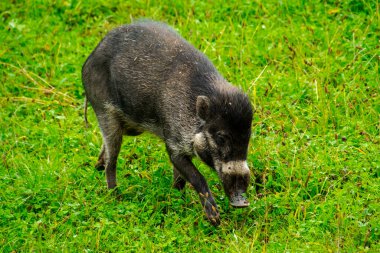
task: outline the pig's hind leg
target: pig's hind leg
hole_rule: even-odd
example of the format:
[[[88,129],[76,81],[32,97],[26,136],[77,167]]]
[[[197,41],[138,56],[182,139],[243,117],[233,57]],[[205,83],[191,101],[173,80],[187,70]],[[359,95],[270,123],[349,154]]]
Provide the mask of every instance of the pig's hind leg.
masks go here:
[[[99,155],[98,160],[95,166],[95,169],[99,170],[97,171],[101,171],[105,170],[106,159],[105,154],[105,146],[103,143],[100,154]]]
[[[173,182],[173,186],[180,191],[181,191],[185,188],[186,184],[186,180],[182,177],[179,171],[173,166],[173,178],[174,178]]]
[[[116,169],[118,154],[119,154],[122,142],[123,131],[120,120],[111,113],[107,112],[103,117],[98,117],[99,125],[102,133],[103,139],[103,146],[99,158],[97,165],[105,165],[107,184],[109,189],[116,187]]]

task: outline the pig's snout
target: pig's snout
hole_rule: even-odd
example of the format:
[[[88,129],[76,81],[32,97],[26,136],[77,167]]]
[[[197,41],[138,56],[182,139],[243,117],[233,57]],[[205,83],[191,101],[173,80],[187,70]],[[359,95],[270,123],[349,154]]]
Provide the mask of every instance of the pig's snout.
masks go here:
[[[222,180],[225,192],[229,198],[231,205],[235,207],[245,207],[249,206],[249,203],[244,195],[246,193],[250,180],[250,171],[247,165],[246,161],[229,161],[231,162],[224,163],[221,170]]]
[[[249,206],[250,203],[249,203],[247,199],[243,196],[244,192],[240,191],[239,191],[230,196],[230,202],[233,207],[241,208]]]

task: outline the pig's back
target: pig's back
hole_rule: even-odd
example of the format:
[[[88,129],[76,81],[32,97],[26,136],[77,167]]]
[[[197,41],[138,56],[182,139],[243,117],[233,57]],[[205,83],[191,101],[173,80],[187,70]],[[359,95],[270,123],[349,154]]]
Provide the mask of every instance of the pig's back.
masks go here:
[[[195,99],[198,94],[191,91],[193,83],[198,83],[201,78],[217,72],[211,62],[201,53],[181,37],[171,28],[164,24],[156,22],[145,21],[117,28],[109,33],[101,43],[97,49],[109,59],[110,75],[113,93],[117,94],[116,104],[137,123],[148,123],[152,125],[160,125],[175,113],[180,111],[189,121],[189,117],[195,117]]]
[[[170,27],[163,23],[148,21],[144,21],[120,27],[110,32],[108,41],[105,44],[107,50],[111,49],[110,53],[112,77],[116,80],[126,78],[136,84],[152,85],[153,86],[165,84],[166,80],[175,79],[184,71],[189,74],[197,71],[208,72],[216,72],[215,68],[207,58],[179,35]],[[109,46],[109,41],[112,47]]]

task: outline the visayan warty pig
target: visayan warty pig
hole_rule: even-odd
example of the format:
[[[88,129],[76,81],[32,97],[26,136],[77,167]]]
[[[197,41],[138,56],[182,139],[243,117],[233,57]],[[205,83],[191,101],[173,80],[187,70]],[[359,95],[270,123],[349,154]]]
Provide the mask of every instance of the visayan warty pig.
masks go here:
[[[96,167],[105,167],[108,188],[114,188],[116,184],[116,164],[122,141],[123,135],[136,136],[145,131],[152,132],[163,140],[173,166],[174,178],[174,188],[183,189],[188,181],[199,194],[202,205],[210,222],[214,225],[220,224],[218,208],[205,179],[191,161],[195,155],[217,172],[232,206],[241,207],[250,205],[244,196],[250,181],[250,171],[247,165],[247,151],[251,133],[252,109],[248,96],[227,82],[203,53],[197,50],[171,28],[162,23],[150,21],[140,21],[116,28],[107,34],[87,59],[82,70],[82,77],[86,97],[94,109],[103,138],[103,144]]]

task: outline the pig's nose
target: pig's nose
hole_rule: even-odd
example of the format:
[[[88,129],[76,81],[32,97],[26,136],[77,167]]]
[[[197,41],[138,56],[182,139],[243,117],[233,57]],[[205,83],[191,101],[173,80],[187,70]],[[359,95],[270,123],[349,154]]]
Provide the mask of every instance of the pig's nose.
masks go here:
[[[243,208],[244,207],[248,207],[250,203],[247,200],[241,193],[234,193],[230,198],[230,202],[233,207]]]

